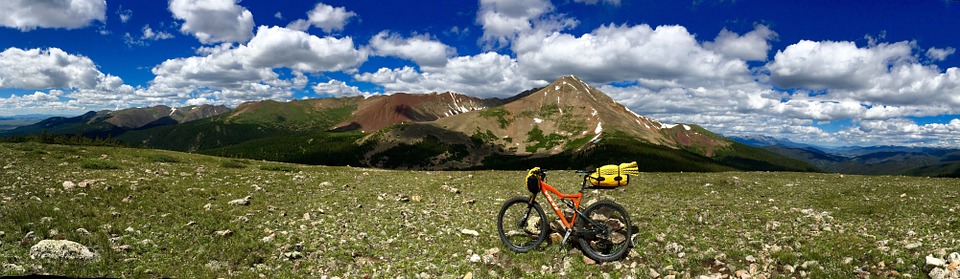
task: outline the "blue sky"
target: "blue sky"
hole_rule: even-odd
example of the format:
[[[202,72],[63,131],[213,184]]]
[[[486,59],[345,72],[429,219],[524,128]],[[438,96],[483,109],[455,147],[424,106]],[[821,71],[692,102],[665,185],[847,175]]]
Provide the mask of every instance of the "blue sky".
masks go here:
[[[155,105],[238,104],[247,101],[452,91],[480,97],[509,97],[524,90],[546,84],[562,75],[576,75],[641,115],[662,121],[698,124],[724,135],[766,135],[825,145],[867,145],[890,144],[960,147],[960,32],[960,1],[643,1],[621,0],[339,1],[185,0],[159,1],[71,0],[54,1],[0,0],[0,39],[0,115],[35,114],[77,115],[86,111]]]

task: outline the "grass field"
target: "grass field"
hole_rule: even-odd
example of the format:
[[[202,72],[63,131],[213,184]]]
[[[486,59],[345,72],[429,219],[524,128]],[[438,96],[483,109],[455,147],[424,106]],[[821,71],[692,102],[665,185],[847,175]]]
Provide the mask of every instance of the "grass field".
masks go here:
[[[47,274],[85,277],[242,277],[355,277],[456,278],[469,274],[475,278],[522,277],[600,278],[673,276],[681,278],[723,274],[780,277],[843,278],[863,276],[926,278],[925,255],[941,256],[960,250],[959,180],[906,177],[795,173],[644,173],[623,190],[589,191],[586,199],[611,199],[625,206],[639,229],[631,255],[619,262],[588,265],[579,250],[547,243],[530,253],[516,254],[504,248],[496,235],[495,217],[503,200],[526,193],[521,171],[426,172],[298,165],[224,158],[154,150],[53,145],[0,143],[0,275]],[[30,259],[29,248],[43,239],[67,239],[87,246],[100,255],[94,261]],[[552,171],[547,181],[566,193],[578,190],[578,177],[570,171]],[[250,196],[249,205],[230,205],[230,201]],[[63,186],[67,180],[77,185],[71,189]],[[479,232],[479,236],[463,233],[464,229]]]

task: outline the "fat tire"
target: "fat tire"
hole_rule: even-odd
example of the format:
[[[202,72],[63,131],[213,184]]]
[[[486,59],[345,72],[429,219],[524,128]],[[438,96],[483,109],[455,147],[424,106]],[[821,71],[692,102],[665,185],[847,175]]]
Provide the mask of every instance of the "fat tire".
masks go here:
[[[618,260],[624,257],[631,248],[633,246],[631,242],[632,230],[632,223],[626,210],[621,205],[609,200],[602,200],[591,205],[584,211],[584,215],[590,218],[591,214],[595,211],[602,208],[611,210],[623,216],[623,220],[620,220],[624,223],[625,239],[626,243],[611,253],[607,254],[603,254],[595,250],[590,245],[589,241],[586,236],[578,238],[578,241],[584,253],[590,258],[598,262],[606,262]],[[578,219],[576,223],[578,224],[577,230],[586,230],[585,226],[589,221]]]
[[[504,228],[504,216],[508,209],[516,210],[521,209],[525,211],[529,204],[529,197],[519,196],[507,200],[502,206],[498,214],[497,221],[497,227],[500,238],[506,247],[515,252],[522,253],[529,251],[538,246],[547,238],[549,226],[546,215],[539,204],[534,201],[530,217],[536,216],[540,218],[540,233],[533,242],[521,245],[514,244],[508,237]],[[517,220],[507,220],[507,226],[512,227]]]

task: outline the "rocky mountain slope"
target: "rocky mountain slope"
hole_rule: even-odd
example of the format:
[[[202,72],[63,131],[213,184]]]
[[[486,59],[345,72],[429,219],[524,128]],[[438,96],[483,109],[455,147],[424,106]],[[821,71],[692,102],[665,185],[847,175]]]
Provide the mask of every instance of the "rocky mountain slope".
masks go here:
[[[23,126],[4,132],[0,135],[21,135],[38,134],[44,132],[51,134],[66,135],[80,134],[91,137],[100,137],[115,136],[130,130],[185,123],[222,114],[231,110],[225,106],[204,105],[173,108],[162,105],[152,107],[142,108],[133,108],[115,111],[106,110],[97,112],[92,111],[76,117],[52,117],[31,125]]]
[[[712,133],[696,125],[680,124],[666,124],[638,115],[613,100],[608,96],[573,76],[565,76],[538,90],[523,93],[498,106],[439,119],[435,121],[404,124],[379,131],[363,138],[363,143],[373,147],[364,155],[364,164],[383,167],[448,168],[500,167],[511,168],[533,163],[548,164],[566,168],[577,168],[626,160],[647,161],[649,167],[658,170],[715,170],[751,168],[747,164],[762,163],[762,168],[779,168],[797,170],[814,170],[809,165],[786,159],[765,151],[741,145]],[[724,158],[742,158],[747,160],[723,162]]]

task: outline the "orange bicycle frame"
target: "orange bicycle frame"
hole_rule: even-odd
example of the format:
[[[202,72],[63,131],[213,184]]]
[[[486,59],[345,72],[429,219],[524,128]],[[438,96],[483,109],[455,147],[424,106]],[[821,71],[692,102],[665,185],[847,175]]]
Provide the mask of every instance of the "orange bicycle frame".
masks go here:
[[[577,217],[576,213],[571,216],[570,221],[566,220],[565,216],[557,204],[548,193],[552,193],[562,200],[567,199],[571,200],[574,204],[574,209],[575,211],[579,210],[583,193],[581,192],[574,194],[566,194],[562,193],[558,190],[540,179],[540,186],[541,192],[544,196],[568,231],[570,231]]]

